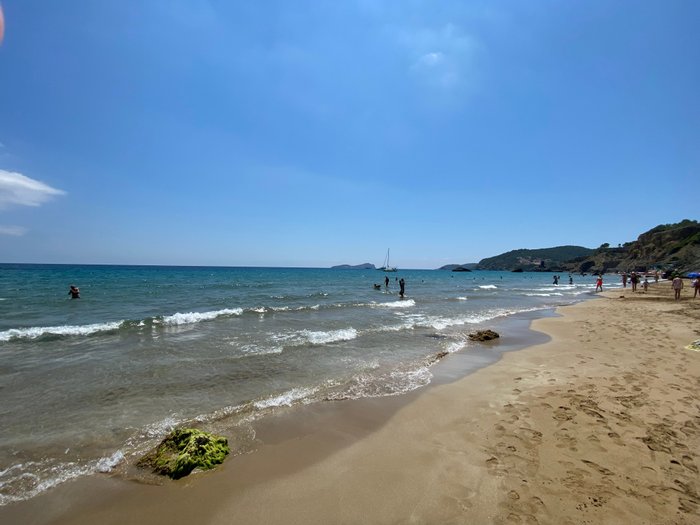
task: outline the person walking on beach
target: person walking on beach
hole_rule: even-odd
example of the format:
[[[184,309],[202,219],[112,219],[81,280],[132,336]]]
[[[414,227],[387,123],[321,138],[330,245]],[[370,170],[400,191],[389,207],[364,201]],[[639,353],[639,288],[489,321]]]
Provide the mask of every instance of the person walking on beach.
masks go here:
[[[648,290],[649,283],[647,277],[645,276],[643,283],[642,283],[645,294]]]
[[[630,279],[632,286],[632,291],[636,293],[637,287],[638,282],[639,284],[639,275],[635,272],[633,271],[630,277]]]
[[[682,290],[684,286],[684,285],[683,281],[681,277],[677,275],[673,280],[672,283],[672,287],[674,291],[675,299],[676,300],[680,300],[681,289]]]
[[[399,294],[401,298],[404,298],[405,290],[405,282],[403,278],[401,278],[399,282],[400,290],[400,294]]]
[[[696,278],[692,281],[692,286],[694,290],[694,296],[692,297],[696,298],[700,293],[700,277]]]
[[[656,283],[658,283],[659,278],[659,274],[658,270],[655,270],[654,277]]]
[[[600,275],[597,277],[596,284],[596,288],[595,290],[596,292],[601,291],[602,293],[603,289],[603,280],[602,275]]]
[[[623,272],[622,275],[622,280],[623,288],[626,288],[627,284],[627,280],[628,278],[626,272]]]
[[[68,294],[71,295],[71,299],[79,299],[80,297],[80,292],[79,288],[71,284]]]

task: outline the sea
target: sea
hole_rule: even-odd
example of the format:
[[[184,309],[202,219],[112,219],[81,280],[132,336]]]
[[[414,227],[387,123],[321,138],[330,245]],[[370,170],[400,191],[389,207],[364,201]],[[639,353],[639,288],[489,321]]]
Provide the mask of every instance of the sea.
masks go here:
[[[593,297],[595,277],[562,275],[559,285],[553,285],[553,274],[480,271],[400,270],[395,273],[350,269],[66,265],[0,264],[0,506],[28,499],[69,480],[90,475],[115,475],[160,441],[169,430],[185,424],[236,436],[237,452],[254,446],[254,422],[276,411],[302,405],[368,397],[394,396],[424,387],[434,378],[430,368],[443,353],[496,354],[498,346],[487,348],[468,339],[468,333],[523,314],[544,315],[555,307]],[[79,286],[81,299],[70,299],[69,285]],[[406,282],[406,296],[399,297],[399,278]]]

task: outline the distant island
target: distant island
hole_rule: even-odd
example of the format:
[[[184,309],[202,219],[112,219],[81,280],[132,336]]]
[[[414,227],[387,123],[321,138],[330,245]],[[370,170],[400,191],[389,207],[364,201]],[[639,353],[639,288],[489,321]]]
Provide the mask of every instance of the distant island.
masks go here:
[[[365,264],[353,265],[349,265],[347,264],[332,266],[331,269],[343,269],[343,270],[347,269],[368,270],[373,270],[377,268],[371,263],[363,263]]]
[[[478,265],[478,263],[467,263],[463,264],[450,264],[442,266],[437,270],[446,270],[456,272],[469,272],[475,269]]]

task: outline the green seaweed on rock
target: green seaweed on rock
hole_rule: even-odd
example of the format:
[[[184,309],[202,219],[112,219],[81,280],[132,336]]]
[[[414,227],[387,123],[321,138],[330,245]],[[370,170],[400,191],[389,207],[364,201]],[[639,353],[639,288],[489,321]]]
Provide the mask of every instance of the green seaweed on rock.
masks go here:
[[[196,468],[203,470],[211,469],[222,463],[230,451],[227,439],[221,436],[217,436],[200,430],[190,428],[174,429],[152,452],[145,455],[137,462],[137,466],[152,469],[154,473],[167,476],[173,479],[179,479],[190,474]]]

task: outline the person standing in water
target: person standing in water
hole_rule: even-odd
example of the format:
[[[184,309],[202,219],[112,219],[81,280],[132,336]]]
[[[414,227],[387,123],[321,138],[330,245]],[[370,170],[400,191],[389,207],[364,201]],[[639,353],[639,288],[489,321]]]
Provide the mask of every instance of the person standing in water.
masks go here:
[[[71,299],[79,299],[80,297],[80,292],[79,288],[71,284],[68,294],[71,295]]]
[[[596,285],[595,292],[601,291],[602,293],[603,289],[603,279],[602,275],[597,276]]]
[[[403,278],[401,278],[399,282],[400,290],[400,297],[403,298],[405,293],[405,282]]]
[[[389,276],[385,276],[385,289],[389,290],[388,289],[389,283],[390,281],[388,277]]]

